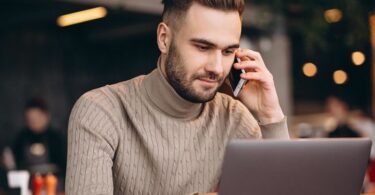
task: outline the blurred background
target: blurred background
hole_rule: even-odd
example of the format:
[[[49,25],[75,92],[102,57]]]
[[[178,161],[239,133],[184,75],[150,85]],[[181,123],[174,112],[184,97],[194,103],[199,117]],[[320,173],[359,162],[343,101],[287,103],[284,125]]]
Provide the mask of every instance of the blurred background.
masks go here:
[[[43,105],[47,105],[49,109],[41,109],[42,113],[48,113],[48,127],[52,127],[66,143],[66,132],[70,110],[80,95],[89,90],[129,79],[141,74],[146,74],[156,67],[156,63],[159,53],[156,43],[156,28],[160,18],[162,7],[160,0],[66,0],[34,1],[6,0],[0,3],[0,148],[3,152],[4,170],[15,169],[21,166],[10,158],[15,144],[23,130],[30,128],[27,113],[29,100],[42,99]],[[292,136],[297,138],[324,137],[369,137],[375,140],[375,68],[375,0],[253,0],[246,2],[246,8],[243,18],[243,31],[241,47],[253,49],[261,53],[269,69],[273,73],[281,104],[285,113],[289,118],[289,127]],[[39,145],[33,146],[37,155],[45,150]],[[49,172],[40,169],[43,175]],[[39,105],[32,107],[40,109]]]

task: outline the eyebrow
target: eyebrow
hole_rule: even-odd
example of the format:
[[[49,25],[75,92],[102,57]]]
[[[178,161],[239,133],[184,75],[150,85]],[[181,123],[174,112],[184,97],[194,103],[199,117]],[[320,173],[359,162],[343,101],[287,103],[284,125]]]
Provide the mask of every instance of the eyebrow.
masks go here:
[[[212,47],[214,47],[218,48],[218,45],[209,41],[209,40],[197,38],[194,38],[189,40],[191,41],[189,42],[202,44]],[[236,49],[240,47],[240,45],[238,44],[231,44],[233,45],[226,46],[225,49],[231,49],[235,48]]]

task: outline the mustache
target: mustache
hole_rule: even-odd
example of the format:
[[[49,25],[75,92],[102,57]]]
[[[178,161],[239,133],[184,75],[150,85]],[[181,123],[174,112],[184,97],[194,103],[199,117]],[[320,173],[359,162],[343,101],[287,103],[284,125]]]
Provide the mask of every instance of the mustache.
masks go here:
[[[224,77],[214,73],[207,73],[205,74],[197,74],[193,75],[193,79],[205,79],[212,80],[218,82],[222,82],[224,79]]]

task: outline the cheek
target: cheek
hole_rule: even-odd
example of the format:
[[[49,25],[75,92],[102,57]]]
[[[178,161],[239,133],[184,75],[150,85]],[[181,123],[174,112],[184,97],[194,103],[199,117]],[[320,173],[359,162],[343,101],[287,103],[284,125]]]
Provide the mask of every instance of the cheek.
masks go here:
[[[43,116],[41,119],[41,122],[44,126],[47,122],[48,124],[48,117],[47,116]]]
[[[191,49],[188,49],[184,51],[186,52],[182,52],[181,59],[186,73],[189,78],[193,75],[198,73],[202,73],[204,70],[204,66],[207,60],[207,57],[198,52]]]
[[[225,60],[224,64],[223,62],[224,76],[227,76],[231,70],[231,69],[233,65],[233,60],[229,59],[231,60]]]

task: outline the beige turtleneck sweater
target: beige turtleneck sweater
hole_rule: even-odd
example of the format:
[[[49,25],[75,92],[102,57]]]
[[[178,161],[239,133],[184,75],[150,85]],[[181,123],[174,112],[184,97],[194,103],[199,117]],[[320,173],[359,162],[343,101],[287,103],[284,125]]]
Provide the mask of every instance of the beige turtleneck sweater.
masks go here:
[[[159,67],[146,76],[140,76],[130,80],[93,90],[83,95],[76,103],[71,113],[68,130],[68,158],[66,182],[66,189],[67,195],[136,195],[140,194],[151,195],[181,195],[196,192],[211,192],[215,190],[219,182],[222,163],[226,146],[231,139],[236,138],[256,139],[263,138],[289,138],[285,120],[275,124],[259,125],[242,103],[219,92],[212,101],[202,104],[197,104],[186,101],[177,94],[162,75]]]

